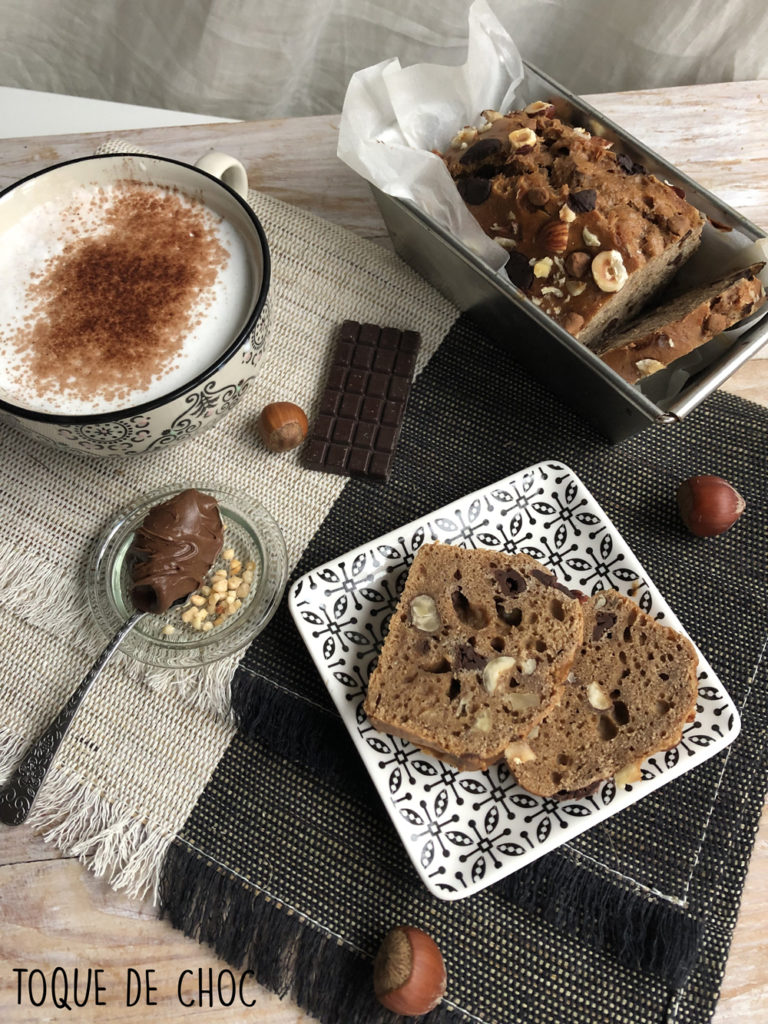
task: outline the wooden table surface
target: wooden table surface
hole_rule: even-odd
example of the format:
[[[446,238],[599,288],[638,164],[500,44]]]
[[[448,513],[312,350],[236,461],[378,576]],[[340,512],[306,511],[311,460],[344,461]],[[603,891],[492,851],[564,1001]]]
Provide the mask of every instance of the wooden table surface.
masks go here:
[[[243,991],[252,1008],[240,1005],[186,1008],[178,1000],[176,982],[182,971],[212,970],[214,980],[227,965],[159,919],[150,903],[139,904],[115,893],[71,857],[63,856],[24,827],[0,829],[0,1020],[10,1024],[66,1019],[114,1024],[124,1021],[182,1024],[185,1020],[298,1024],[312,1020],[288,999],[283,1000],[248,982]],[[589,97],[599,109],[768,232],[768,81],[671,88]],[[336,159],[337,115],[298,119],[153,129],[115,133],[151,151],[192,161],[212,147],[233,154],[245,163],[252,187],[311,210],[387,246],[388,238],[366,184]],[[768,959],[766,955],[765,922],[768,917],[768,815],[764,809],[714,1024],[763,1024],[768,1018]],[[50,1003],[36,1011],[17,1006],[14,968],[40,969],[49,976],[56,966],[102,969],[101,983],[124,992],[127,967],[149,976],[155,988],[152,1007],[127,1007],[124,1000],[73,1012],[53,1010]],[[109,136],[104,133],[4,140],[0,162],[0,188],[45,165],[90,153]],[[765,348],[726,383],[725,389],[768,406],[768,352]]]

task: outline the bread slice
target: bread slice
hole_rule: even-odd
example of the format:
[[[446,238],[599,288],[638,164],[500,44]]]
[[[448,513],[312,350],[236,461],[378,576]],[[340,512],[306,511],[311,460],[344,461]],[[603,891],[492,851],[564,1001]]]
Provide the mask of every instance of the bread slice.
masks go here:
[[[630,383],[634,383],[662,369],[746,317],[765,303],[766,295],[759,274],[765,264],[759,263],[719,279],[711,284],[694,289],[660,306],[641,317],[619,334],[601,341],[592,346],[600,358]]]
[[[640,780],[640,763],[655,752],[671,748],[680,741],[684,725],[695,717],[697,690],[697,655],[689,639],[643,612],[632,600],[612,590],[593,595],[584,605],[584,642],[575,660],[560,703],[528,737],[525,748],[519,749],[508,763],[519,784],[532,793],[547,797],[589,790],[601,781],[618,775],[617,784]]]
[[[376,667],[370,677],[364,709],[374,727],[407,740],[462,770],[484,769],[503,759],[508,746],[524,737],[556,703],[583,637],[582,603],[539,562],[523,553],[511,555],[484,549],[467,549],[438,542],[422,546],[415,556]]]

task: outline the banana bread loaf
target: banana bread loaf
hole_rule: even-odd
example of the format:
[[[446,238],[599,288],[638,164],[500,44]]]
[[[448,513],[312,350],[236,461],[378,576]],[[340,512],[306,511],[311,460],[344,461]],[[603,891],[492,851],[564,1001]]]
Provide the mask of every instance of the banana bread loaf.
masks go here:
[[[656,178],[625,155],[611,152],[611,143],[557,118],[553,106],[537,101],[522,110],[503,115],[493,110],[484,111],[485,124],[460,130],[442,156],[467,207],[487,234],[510,252],[506,269],[511,280],[541,309],[582,342],[588,345],[607,332],[614,333],[657,293],[698,246],[704,223],[702,214],[684,199],[681,190]]]
[[[394,614],[376,667],[370,676],[364,708],[374,727],[404,738],[435,756],[463,770],[483,769],[503,759],[509,745],[522,739],[559,699],[564,680],[582,641],[583,623],[580,601],[536,560],[524,554],[507,555],[486,549],[467,549],[438,542],[421,546],[413,562],[397,609]]]
[[[707,286],[694,289],[659,306],[654,310],[642,316],[617,335],[603,339],[593,347],[600,358],[630,383],[634,383],[666,367],[675,360],[699,347],[761,307],[767,298],[758,274],[765,264],[759,263],[722,278]]]
[[[671,748],[680,741],[684,725],[695,717],[697,690],[697,655],[689,639],[645,614],[632,600],[612,590],[592,596],[584,605],[584,643],[576,657],[560,702],[509,759],[509,766],[520,785],[533,794],[551,796],[588,790],[603,780],[617,776],[617,785],[640,780],[640,763],[655,752]]]

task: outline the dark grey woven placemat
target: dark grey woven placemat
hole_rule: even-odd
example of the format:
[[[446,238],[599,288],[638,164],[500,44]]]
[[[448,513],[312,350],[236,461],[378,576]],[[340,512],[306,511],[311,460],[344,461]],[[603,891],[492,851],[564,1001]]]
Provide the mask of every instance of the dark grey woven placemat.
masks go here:
[[[263,983],[292,997],[326,1024],[373,1024],[394,1019],[370,997],[371,959],[383,934],[395,923],[415,923],[436,936],[450,970],[447,998],[429,1021],[527,1022],[705,1022],[713,1013],[768,778],[765,595],[768,411],[723,393],[716,393],[682,425],[654,428],[612,447],[516,368],[509,356],[462,317],[414,386],[392,479],[386,486],[351,480],[300,561],[297,575],[477,488],[545,459],[559,459],[575,470],[603,507],[703,652],[742,711],[742,733],[729,749],[506,880],[467,899],[451,903],[433,899],[417,878],[284,608],[242,661],[233,684],[233,699],[243,724],[168,857],[163,882],[163,909],[177,927],[212,944],[230,962],[251,967]],[[693,539],[679,523],[673,498],[678,480],[699,471],[726,475],[747,499],[748,511],[733,531],[715,540]]]

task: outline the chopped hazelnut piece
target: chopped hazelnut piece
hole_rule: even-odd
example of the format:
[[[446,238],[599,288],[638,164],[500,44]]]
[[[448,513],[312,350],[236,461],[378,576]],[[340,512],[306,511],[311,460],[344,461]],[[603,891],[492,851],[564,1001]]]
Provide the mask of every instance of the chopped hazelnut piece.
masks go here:
[[[614,704],[597,683],[591,682],[587,688],[587,695],[590,705],[597,710],[601,711],[610,709]]]
[[[181,614],[182,621],[195,630],[207,632],[223,623],[242,607],[244,600],[250,591],[255,574],[256,564],[252,561],[247,562],[244,570],[242,560],[236,557],[234,548],[225,548],[220,555],[228,563],[226,568],[217,569],[214,573],[210,584],[204,584],[190,596]],[[174,631],[173,627],[165,627],[162,632],[166,635],[171,635]]]
[[[481,709],[475,719],[474,728],[482,732],[490,732],[491,728],[491,719],[490,714],[487,709]]]
[[[615,784],[617,789],[622,787],[628,785],[641,781],[642,777],[640,763],[632,763],[627,765],[618,772],[615,777]]]
[[[554,116],[555,110],[553,105],[544,101],[533,101],[524,108],[524,112],[529,115],[544,114],[550,117]]]
[[[513,670],[517,664],[515,659],[507,656],[502,656],[489,660],[484,668],[482,678],[484,689],[490,694],[494,693],[498,687],[502,675]]]
[[[527,742],[521,740],[509,744],[505,749],[505,758],[510,765],[527,763],[536,759],[535,753]]]
[[[506,702],[509,707],[515,711],[523,711],[539,706],[540,702],[539,694],[531,693],[519,693],[515,692],[510,694]]]
[[[596,235],[585,226],[582,231],[582,236],[585,244],[592,248],[599,248],[600,244],[600,240],[597,235]]]
[[[473,127],[467,126],[463,128],[455,135],[451,141],[451,145],[457,148],[466,147],[477,139],[478,130]]]
[[[635,362],[635,367],[641,377],[646,377],[665,368],[665,364],[653,359],[642,359]]]
[[[510,132],[508,138],[513,151],[526,147],[532,147],[537,143],[538,139],[536,134],[532,129],[526,128],[521,128]]]
[[[441,622],[435,601],[430,595],[422,594],[413,598],[411,602],[411,621],[415,628],[427,632],[434,632],[440,629]]]

